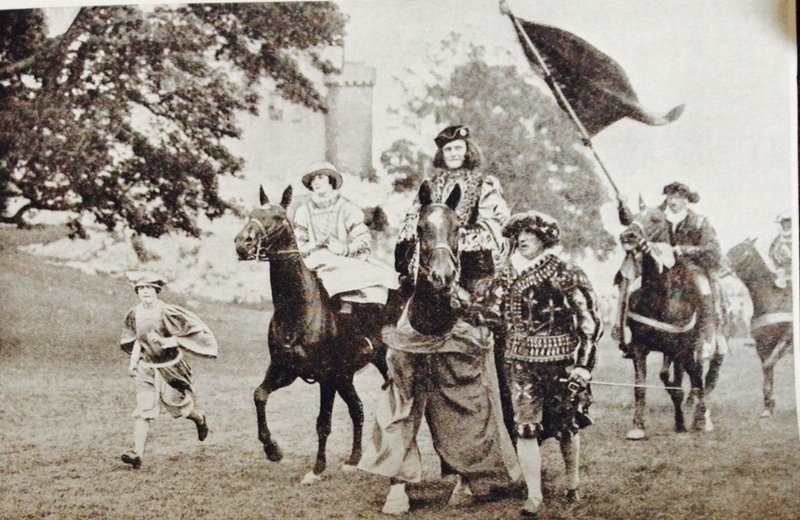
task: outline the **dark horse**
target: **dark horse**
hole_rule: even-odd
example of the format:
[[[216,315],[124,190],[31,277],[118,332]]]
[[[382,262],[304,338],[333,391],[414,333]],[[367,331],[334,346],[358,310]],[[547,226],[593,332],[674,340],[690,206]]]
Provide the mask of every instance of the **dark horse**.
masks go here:
[[[367,471],[394,478],[383,508],[383,513],[397,515],[409,511],[409,500],[405,490],[405,480],[420,463],[415,440],[423,417],[431,432],[434,448],[441,458],[443,473],[457,473],[457,483],[451,494],[451,505],[458,505],[471,492],[470,485],[476,486],[475,494],[480,494],[486,480],[508,461],[502,455],[513,452],[513,447],[497,417],[500,407],[491,364],[489,329],[470,327],[459,321],[464,313],[460,285],[459,236],[460,224],[455,210],[461,197],[461,188],[457,184],[443,202],[434,201],[429,183],[423,180],[418,195],[420,205],[417,232],[419,248],[416,282],[405,312],[397,327],[384,329],[384,336],[391,347],[388,354],[391,382],[388,391],[383,393],[376,408],[376,420],[367,457],[360,467]]]
[[[684,394],[681,387],[684,372],[689,375],[691,390],[690,395],[695,403],[693,428],[698,430],[704,428],[709,431],[713,428],[704,398],[713,387],[722,358],[715,359],[710,366],[704,391],[703,362],[700,355],[703,340],[696,325],[699,296],[694,281],[694,273],[681,260],[675,262],[669,242],[669,223],[660,209],[641,206],[641,210],[621,235],[621,242],[628,255],[625,262],[632,262],[641,273],[641,287],[632,293],[629,299],[619,298],[624,325],[630,328],[630,343],[626,348],[632,355],[635,373],[635,397],[634,428],[627,433],[627,439],[636,440],[646,438],[644,423],[646,368],[646,357],[650,351],[661,351],[664,357],[660,377],[673,401],[676,432],[685,432],[686,428],[682,406]],[[627,291],[628,278],[623,278],[623,296]],[[674,376],[670,380],[670,366]]]
[[[792,285],[788,284],[783,290],[774,284],[775,274],[768,267],[754,246],[755,239],[748,239],[730,249],[727,255],[732,269],[747,288],[753,304],[753,315],[750,328],[751,335],[756,342],[756,349],[762,364],[764,408],[760,417],[768,418],[774,413],[775,401],[773,392],[774,366],[778,360],[791,350],[793,342],[792,317]]]
[[[317,278],[306,266],[298,249],[293,229],[286,212],[292,196],[291,187],[287,187],[279,204],[271,204],[261,187],[259,192],[261,205],[250,213],[248,222],[235,238],[236,251],[240,260],[269,261],[274,312],[269,325],[268,339],[270,362],[265,377],[254,393],[258,424],[258,437],[269,460],[278,461],[283,457],[279,446],[271,437],[266,418],[266,405],[270,393],[288,385],[299,377],[307,382],[320,384],[320,410],[317,418],[318,450],[314,467],[303,479],[303,483],[311,483],[319,479],[326,466],[326,442],[331,430],[331,415],[336,392],[346,402],[353,425],[353,445],[347,465],[355,466],[361,458],[362,427],[364,418],[362,404],[353,385],[354,373],[372,361],[386,380],[385,346],[379,339],[380,317],[368,324],[356,323],[352,316],[334,313],[329,297]],[[370,338],[373,348],[370,352],[362,347],[366,337]]]

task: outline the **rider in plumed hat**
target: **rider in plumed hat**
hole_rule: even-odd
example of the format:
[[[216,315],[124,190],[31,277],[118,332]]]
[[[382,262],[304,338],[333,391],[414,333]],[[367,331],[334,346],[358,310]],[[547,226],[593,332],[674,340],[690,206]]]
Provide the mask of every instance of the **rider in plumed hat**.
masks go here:
[[[567,501],[578,500],[580,439],[579,428],[590,425],[591,421],[585,413],[590,401],[589,381],[596,362],[596,346],[603,328],[595,294],[587,277],[580,268],[562,260],[551,251],[559,243],[560,233],[557,221],[548,215],[535,211],[512,215],[501,231],[510,243],[510,255],[489,289],[476,301],[475,306],[484,316],[502,317],[506,335],[506,358],[510,363],[510,375],[518,440],[517,452],[528,489],[528,498],[522,510],[523,516],[535,516],[542,501],[539,444],[549,436],[559,439],[568,477]]]
[[[662,207],[667,220],[670,224],[669,238],[677,261],[682,262],[694,273],[693,279],[701,298],[698,310],[698,328],[704,340],[703,357],[709,357],[716,352],[718,345],[716,333],[725,311],[721,309],[718,314],[716,304],[723,305],[723,296],[717,280],[716,271],[720,268],[721,250],[715,231],[708,219],[692,210],[688,205],[699,202],[700,196],[683,183],[673,182],[663,187],[663,193],[666,197]]]
[[[692,277],[700,297],[698,312],[698,329],[704,339],[702,357],[707,358],[713,355],[724,356],[726,348],[724,338],[716,333],[727,313],[727,301],[719,284],[717,272],[721,266],[721,249],[714,230],[707,218],[693,211],[688,205],[698,203],[701,197],[685,183],[676,181],[664,186],[662,192],[666,197],[660,207],[670,225],[669,240],[677,261],[683,263],[692,273]],[[630,225],[633,220],[633,213],[621,202],[618,209],[620,221],[623,225]],[[631,357],[623,341],[619,345],[626,357]],[[617,330],[621,333],[625,324],[618,324]]]

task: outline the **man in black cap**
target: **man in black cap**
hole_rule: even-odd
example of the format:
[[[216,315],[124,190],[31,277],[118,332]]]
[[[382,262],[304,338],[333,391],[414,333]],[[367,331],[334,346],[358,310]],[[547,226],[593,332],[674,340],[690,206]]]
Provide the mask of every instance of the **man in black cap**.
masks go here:
[[[509,362],[517,438],[517,453],[528,490],[528,498],[522,509],[522,517],[536,517],[542,500],[540,443],[550,437],[559,439],[567,473],[568,487],[564,500],[571,502],[578,500],[580,441],[579,429],[592,423],[586,414],[590,398],[588,386],[596,360],[596,345],[604,330],[595,294],[587,277],[581,269],[558,258],[550,251],[559,241],[559,227],[553,217],[534,211],[513,215],[503,228],[503,235],[509,239],[511,253],[489,290],[485,291],[475,304],[482,316],[501,319],[506,332],[506,357]]]
[[[459,184],[462,195],[455,210],[462,228],[459,246],[461,269],[460,285],[471,293],[477,280],[493,275],[495,265],[502,257],[504,245],[500,230],[510,214],[498,179],[490,175],[484,175],[478,171],[481,160],[480,151],[471,139],[470,130],[461,124],[445,128],[434,139],[437,149],[433,162],[434,172],[430,182],[434,202],[444,202],[455,186]],[[395,268],[407,285],[413,282],[413,274],[416,267],[416,229],[420,204],[416,200],[407,213],[400,232],[395,252]]]

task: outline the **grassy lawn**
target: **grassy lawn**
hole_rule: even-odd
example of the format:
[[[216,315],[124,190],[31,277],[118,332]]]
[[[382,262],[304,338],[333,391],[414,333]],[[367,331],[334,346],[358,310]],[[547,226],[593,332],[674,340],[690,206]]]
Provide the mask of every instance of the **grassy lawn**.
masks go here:
[[[324,480],[312,488],[298,484],[304,473],[311,468],[316,447],[317,387],[297,382],[273,395],[268,405],[270,425],[286,456],[280,464],[267,462],[257,438],[252,394],[268,364],[266,341],[268,310],[192,299],[165,290],[163,299],[188,306],[206,320],[218,337],[222,352],[218,361],[191,359],[201,405],[208,413],[211,432],[205,443],[197,442],[193,423],[164,416],[155,421],[142,470],[132,471],[118,460],[132,442],[133,385],[126,373],[127,358],[118,346],[121,319],[137,298],[126,281],[101,275],[91,276],[17,251],[15,246],[61,237],[59,228],[22,231],[0,228],[0,440],[0,518],[377,518],[388,483],[365,473],[343,473],[338,467],[348,454],[351,428],[345,405],[337,399],[328,451],[329,469]],[[563,491],[563,471],[556,443],[544,443],[545,518],[658,519],[717,518],[797,518],[800,507],[800,456],[791,359],[784,359],[776,369],[777,414],[770,420],[760,420],[761,374],[754,349],[734,343],[710,403],[716,429],[713,433],[673,434],[672,406],[664,390],[649,390],[647,416],[649,440],[633,443],[623,439],[632,419],[633,389],[596,386],[592,413],[597,423],[584,433],[583,501],[567,506],[557,500]],[[514,495],[484,505],[452,510],[445,503],[453,483],[438,479],[438,465],[427,430],[423,428],[424,483],[410,487],[413,519],[516,518],[523,499]],[[596,380],[633,382],[631,362],[621,359],[612,342],[602,342]],[[371,366],[355,377],[369,423],[381,376]],[[659,358],[653,355],[647,382],[658,385]]]

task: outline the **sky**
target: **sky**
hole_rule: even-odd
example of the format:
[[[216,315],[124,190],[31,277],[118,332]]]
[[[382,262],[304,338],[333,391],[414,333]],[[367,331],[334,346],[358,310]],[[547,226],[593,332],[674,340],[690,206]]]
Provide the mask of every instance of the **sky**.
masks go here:
[[[508,5],[518,17],[572,31],[616,60],[627,73],[644,107],[660,113],[684,102],[687,109],[676,123],[654,128],[631,120],[622,120],[596,135],[592,144],[622,193],[634,207],[640,194],[648,205],[661,202],[661,187],[675,180],[683,181],[702,196],[695,209],[710,218],[725,250],[747,237],[758,237],[763,252],[776,232],[775,216],[782,211],[797,210],[797,155],[795,75],[796,57],[794,17],[786,0],[723,0],[647,2],[632,0],[511,0]],[[343,0],[337,3],[349,17],[345,42],[346,59],[376,67],[377,77],[374,100],[374,130],[376,155],[398,137],[409,134],[422,144],[430,140],[437,130],[429,120],[416,128],[407,128],[389,111],[405,101],[398,80],[418,84],[430,68],[424,58],[451,32],[460,33],[464,40],[487,47],[489,59],[528,67],[508,17],[502,16],[495,0],[380,0]],[[73,9],[50,9],[52,26],[68,23]],[[75,5],[75,1],[15,2],[16,6]],[[611,229],[616,223],[610,204],[603,216]]]

